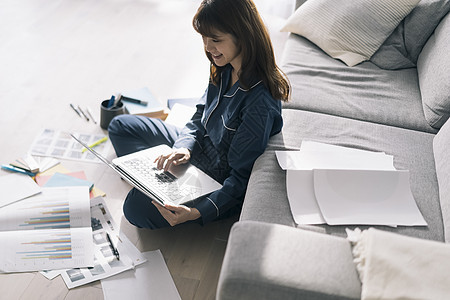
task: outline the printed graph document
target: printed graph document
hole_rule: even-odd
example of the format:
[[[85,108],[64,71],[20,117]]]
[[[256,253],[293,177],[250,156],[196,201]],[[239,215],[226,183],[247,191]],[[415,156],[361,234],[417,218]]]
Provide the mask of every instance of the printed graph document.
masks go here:
[[[70,135],[70,133],[64,131],[51,129],[44,129],[35,139],[31,147],[30,154],[37,156],[49,156],[64,159],[85,161],[86,162],[90,162],[101,163],[93,154],[88,151],[82,152],[82,146],[73,139]],[[102,134],[74,133],[74,135],[88,145],[90,145],[106,136]],[[107,157],[112,145],[110,141],[107,141],[95,146],[96,151]]]
[[[300,151],[276,151],[277,158],[280,165],[284,170],[287,170],[286,178],[286,183],[288,199],[293,217],[296,224],[325,224],[326,222],[318,205],[314,189],[314,180],[313,169],[345,169],[362,170],[366,169],[371,170],[395,170],[393,163],[393,157],[381,152],[368,151],[310,141],[303,141],[301,147]]]
[[[111,216],[103,198],[97,197],[91,200],[90,210],[92,231],[90,239],[94,241],[94,247],[93,252],[95,255],[94,263],[92,268],[79,268],[42,272],[43,275],[50,279],[55,277],[61,275],[66,285],[69,289],[112,276],[133,268],[143,263],[147,260],[140,252],[128,239],[124,234],[119,232],[119,228],[115,223]],[[119,260],[113,253],[109,242],[106,235],[108,233],[114,245],[118,249],[119,255]]]
[[[0,177],[0,207],[2,207],[23,199],[37,194],[41,192],[41,188],[37,185],[31,177],[24,174],[15,173],[7,175]]]
[[[89,192],[87,187],[71,187],[69,188],[43,188],[41,193],[0,209],[0,272],[22,272],[79,267],[90,267],[94,265],[92,234],[89,206]]]
[[[127,271],[115,276],[106,279],[102,279],[101,282],[105,300],[140,299],[164,300],[169,299],[176,300],[181,299],[161,253],[159,250],[142,253],[147,260],[147,262],[137,267],[133,270]]]
[[[359,170],[314,170],[314,190],[318,204],[327,224],[332,225],[353,225],[364,224],[368,225],[415,226],[423,226],[427,225],[417,206],[410,189],[409,178],[409,171]]]

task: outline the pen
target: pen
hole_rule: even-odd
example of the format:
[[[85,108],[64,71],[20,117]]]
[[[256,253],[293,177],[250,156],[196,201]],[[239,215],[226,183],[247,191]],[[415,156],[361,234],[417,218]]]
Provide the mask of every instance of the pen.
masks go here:
[[[70,102],[70,106],[78,115],[78,116],[82,118],[81,114],[80,113],[76,107],[75,109],[75,106],[71,103]]]
[[[24,174],[31,176],[35,176],[37,174],[30,172],[26,171],[16,167],[9,165],[1,165],[1,168],[5,170],[12,171]]]
[[[121,100],[122,96],[119,92],[117,95],[116,93],[115,100],[113,106],[113,107],[117,107]]]
[[[87,116],[79,105],[78,106],[78,110],[80,111],[87,121],[89,121],[89,120],[88,116]]]
[[[90,108],[88,107],[87,106],[87,111],[89,115],[95,124],[97,124],[97,123],[96,119],[95,119],[93,114]]]
[[[114,104],[115,100],[115,96],[113,94],[108,102],[107,107],[107,108],[111,108]]]
[[[121,97],[122,101],[126,101],[138,104],[145,106],[148,104],[148,101],[141,100],[127,97],[125,96],[123,96]]]
[[[106,141],[107,141],[107,137],[106,136],[96,141],[90,145],[89,144],[89,148],[95,147],[96,146]],[[85,148],[83,148],[82,151],[83,153],[88,150]]]
[[[119,253],[117,248],[115,248],[113,244],[109,234],[107,232],[106,235],[108,241],[110,245],[110,247],[114,255],[116,256],[117,260],[121,260],[120,259]]]

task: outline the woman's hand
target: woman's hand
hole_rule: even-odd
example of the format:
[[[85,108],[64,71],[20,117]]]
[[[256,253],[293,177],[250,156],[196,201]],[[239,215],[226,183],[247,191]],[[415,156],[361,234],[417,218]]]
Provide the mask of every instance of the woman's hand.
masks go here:
[[[200,212],[196,208],[192,208],[182,205],[177,206],[173,205],[166,204],[163,206],[153,200],[152,202],[161,214],[172,227],[178,224],[184,223],[184,222],[197,219],[201,217]]]
[[[185,163],[189,162],[190,158],[190,151],[186,148],[179,148],[177,149],[173,149],[172,152],[166,153],[168,154],[163,154],[157,157],[154,162],[157,164],[157,168],[159,169],[163,169],[164,167],[164,172],[168,170],[172,164],[175,165],[185,164]]]

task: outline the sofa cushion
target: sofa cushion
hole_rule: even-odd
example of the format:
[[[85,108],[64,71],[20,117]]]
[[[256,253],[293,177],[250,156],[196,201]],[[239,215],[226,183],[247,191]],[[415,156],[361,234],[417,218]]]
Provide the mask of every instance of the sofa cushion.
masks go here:
[[[409,170],[410,176],[411,190],[419,208],[427,223],[427,227],[401,227],[394,228],[382,226],[375,226],[378,228],[420,238],[443,241],[444,237],[438,186],[435,170],[433,151],[433,134],[421,132],[322,114],[298,110],[284,109],[283,116],[285,124],[281,133],[270,138],[268,149],[256,161],[250,178],[240,220],[251,220],[295,226],[288,202],[286,190],[286,174],[278,165],[275,154],[276,149],[300,149],[302,140],[311,140],[372,151],[383,152],[394,156],[394,166],[400,170]],[[347,226],[310,225],[298,227],[339,236],[345,236],[345,227],[366,229],[368,226]]]
[[[413,10],[397,27],[370,59],[375,64],[381,68],[388,69],[398,69],[415,67],[417,62],[418,57],[424,45],[442,18],[447,14],[450,9],[450,0],[421,0],[417,6]]]
[[[450,137],[450,121],[447,121],[441,129],[434,139],[433,144],[433,148],[436,167],[437,178],[439,186],[439,194],[443,218],[445,235],[445,241],[450,243],[450,161],[449,157]]]
[[[425,118],[421,100],[419,86],[416,69],[408,69],[392,71],[380,69],[371,62],[365,62],[355,67],[350,68],[331,58],[308,40],[292,33],[286,43],[282,64],[282,68],[289,78],[292,86],[292,99],[283,107],[313,111],[371,122],[434,133],[438,131],[429,125]]]
[[[450,70],[450,13],[440,22],[434,33],[429,39],[419,56],[417,67],[423,106],[425,117],[430,125],[435,128],[440,128],[446,122],[450,115],[450,82],[449,78]]]
[[[218,284],[217,299],[313,299],[359,299],[361,292],[360,282],[354,265],[349,242],[344,239],[328,236],[279,225],[247,221],[235,223],[231,230]]]
[[[282,30],[296,33],[305,37],[317,45],[332,57],[339,59],[351,67],[370,58],[403,19],[417,4],[420,0],[399,0],[395,1],[387,0],[352,1],[348,0],[308,0],[290,17]]]

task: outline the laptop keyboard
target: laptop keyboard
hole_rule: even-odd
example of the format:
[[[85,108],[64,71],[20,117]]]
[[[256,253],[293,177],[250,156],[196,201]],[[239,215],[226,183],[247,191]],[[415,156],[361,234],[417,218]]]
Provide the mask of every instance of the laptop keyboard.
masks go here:
[[[171,174],[157,169],[154,162],[150,159],[145,157],[137,157],[123,162],[123,164],[133,171],[135,177],[141,182],[143,182],[154,190],[163,195],[175,203],[191,193],[196,198],[196,193],[199,192],[198,189],[190,187],[185,187],[181,188],[179,187],[175,177]]]

